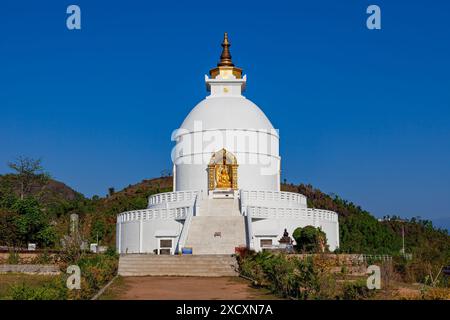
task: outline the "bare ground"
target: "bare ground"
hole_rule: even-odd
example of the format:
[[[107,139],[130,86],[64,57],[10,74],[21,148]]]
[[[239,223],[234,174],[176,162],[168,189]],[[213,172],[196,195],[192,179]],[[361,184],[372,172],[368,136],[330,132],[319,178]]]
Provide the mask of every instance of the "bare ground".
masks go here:
[[[261,289],[257,289],[250,287],[249,282],[241,278],[235,277],[216,277],[212,278],[208,277],[119,277],[104,294],[100,299],[137,300],[220,300],[226,299],[247,300],[278,299],[266,290]]]

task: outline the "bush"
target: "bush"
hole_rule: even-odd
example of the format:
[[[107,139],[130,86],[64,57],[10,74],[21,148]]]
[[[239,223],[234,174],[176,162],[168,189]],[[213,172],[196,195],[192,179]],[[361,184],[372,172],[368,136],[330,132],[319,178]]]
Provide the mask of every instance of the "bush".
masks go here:
[[[297,290],[295,297],[301,299],[314,299],[319,298],[321,288],[320,287],[319,276],[315,267],[313,259],[309,257],[305,259],[295,259],[296,268],[295,273],[296,274]]]
[[[450,298],[450,289],[448,288],[428,288],[430,289],[423,290],[422,293],[422,299],[429,300],[449,300]]]
[[[82,291],[77,298],[81,298],[83,299],[90,298],[113,278],[117,272],[118,264],[118,260],[116,256],[112,256],[105,254],[86,254],[77,262],[81,270],[82,282],[81,287]]]
[[[308,253],[324,252],[327,248],[326,247],[326,235],[320,228],[316,228],[312,226],[307,226],[303,228],[300,227],[295,229],[293,233],[293,236],[296,242],[296,247],[298,251]]]
[[[262,263],[261,265],[264,273],[267,278],[271,291],[275,292],[285,297],[292,296],[297,296],[298,288],[297,277],[294,273],[295,265],[291,260],[286,259],[285,255],[281,254],[276,254],[268,256]]]
[[[237,258],[241,275],[249,278],[253,280],[253,285],[258,286],[263,286],[265,281],[265,277],[264,272],[261,266],[258,262],[256,258],[256,252],[248,250],[243,251],[238,253]]]
[[[42,251],[44,252],[39,253],[37,257],[31,262],[34,264],[49,264],[54,263],[54,260],[47,250]]]
[[[369,298],[375,292],[372,290],[368,289],[365,280],[359,280],[355,282],[348,282],[344,283],[343,287],[343,291],[342,298],[345,300],[360,300]]]
[[[117,252],[115,247],[110,246],[106,249],[108,250],[105,252],[106,255],[114,258],[118,258],[119,256],[119,254]]]
[[[264,250],[263,252],[246,254],[244,257],[240,256],[238,260],[241,274],[251,278],[256,285],[266,287],[276,294],[285,297],[292,297],[300,299],[318,298],[320,290],[320,281],[319,276],[315,269],[313,259],[299,259],[295,257],[290,257],[284,254],[272,253]]]
[[[7,263],[10,264],[19,264],[20,262],[20,258],[19,254],[15,251],[10,251],[7,259]]]
[[[24,283],[18,284],[11,286],[10,291],[10,295],[13,300],[63,300],[67,299],[67,289],[63,278],[57,277],[50,282],[43,285],[39,287],[34,287],[27,285]]]

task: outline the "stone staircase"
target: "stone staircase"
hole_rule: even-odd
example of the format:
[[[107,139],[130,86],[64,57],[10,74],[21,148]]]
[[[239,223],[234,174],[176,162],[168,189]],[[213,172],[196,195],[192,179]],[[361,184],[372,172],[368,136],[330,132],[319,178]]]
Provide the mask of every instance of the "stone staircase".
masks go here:
[[[199,201],[199,211],[197,215],[198,216],[241,216],[239,208],[238,198],[233,199],[204,199]]]
[[[246,245],[245,222],[245,218],[240,215],[237,199],[207,199],[201,201],[198,215],[193,217],[190,225],[186,242],[184,247],[192,247],[194,255],[200,254],[234,254],[236,246],[237,247]]]
[[[237,262],[234,256],[228,255],[182,255],[184,256],[168,255],[138,254],[131,254],[127,255],[121,255],[119,261],[118,274],[122,276],[200,276],[209,277],[232,276],[237,276]]]

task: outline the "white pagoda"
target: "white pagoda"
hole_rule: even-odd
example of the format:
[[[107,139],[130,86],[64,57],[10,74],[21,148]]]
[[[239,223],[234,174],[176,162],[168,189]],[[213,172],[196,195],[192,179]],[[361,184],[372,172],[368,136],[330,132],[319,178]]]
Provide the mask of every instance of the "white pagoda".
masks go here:
[[[277,248],[285,229],[291,234],[297,227],[312,226],[319,227],[325,232],[330,251],[339,247],[339,231],[338,216],[335,212],[308,208],[306,198],[303,194],[280,191],[280,176],[279,135],[261,109],[242,95],[246,87],[246,76],[242,76],[242,69],[235,67],[231,59],[228,38],[226,32],[222,44],[223,50],[217,67],[210,70],[210,76],[205,76],[206,88],[211,94],[195,106],[172,136],[175,146],[172,153],[173,165],[173,192],[150,195],[147,209],[120,213],[117,218],[117,249],[119,253],[140,253],[173,254],[188,252],[194,254],[233,254],[237,247],[246,247],[258,251],[264,248]]]

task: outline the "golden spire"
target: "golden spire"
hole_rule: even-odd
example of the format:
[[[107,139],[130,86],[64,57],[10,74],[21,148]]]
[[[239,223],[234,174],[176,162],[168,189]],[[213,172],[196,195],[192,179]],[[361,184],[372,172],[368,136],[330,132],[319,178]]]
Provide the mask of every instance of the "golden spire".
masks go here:
[[[229,41],[227,32],[225,32],[223,41],[221,45],[223,49],[221,54],[219,64],[218,62],[217,67],[210,70],[210,74],[212,78],[216,78],[218,75],[222,75],[223,78],[228,78],[228,75],[232,74],[238,79],[242,78],[242,69],[235,67],[231,59],[232,58],[230,52],[229,48],[231,45]]]
[[[223,49],[220,57],[220,61],[217,65],[218,67],[223,66],[234,66],[231,59],[232,58],[230,53],[229,48],[231,45],[228,40],[228,37],[227,32],[225,32],[223,41],[221,45]]]

